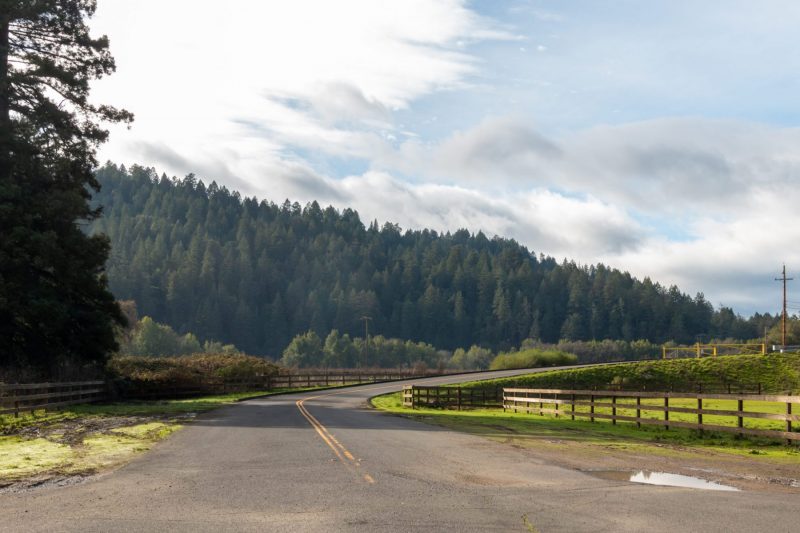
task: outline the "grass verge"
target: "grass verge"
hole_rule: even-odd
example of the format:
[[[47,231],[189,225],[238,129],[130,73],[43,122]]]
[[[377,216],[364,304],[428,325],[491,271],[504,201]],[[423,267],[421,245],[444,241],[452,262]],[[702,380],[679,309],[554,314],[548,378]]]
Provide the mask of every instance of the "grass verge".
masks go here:
[[[513,377],[479,381],[463,384],[462,387],[483,388],[493,389],[497,387],[547,388],[587,390],[596,388],[602,390],[610,385],[628,390],[669,390],[689,392],[706,391],[726,391],[730,386],[731,392],[741,391],[771,393],[800,392],[800,354],[774,354],[764,355],[743,355],[680,359],[644,361],[612,365],[550,371]]]
[[[505,412],[500,409],[478,409],[461,411],[423,408],[413,410],[403,407],[401,393],[393,393],[372,398],[371,402],[374,407],[392,413],[398,414],[451,429],[488,437],[498,440],[520,442],[530,445],[538,440],[573,442],[613,449],[651,451],[662,455],[674,453],[678,449],[700,449],[730,455],[745,455],[754,458],[784,462],[800,465],[800,449],[796,446],[787,446],[778,441],[753,437],[742,438],[722,432],[701,432],[677,428],[666,429],[656,426],[645,426],[638,428],[633,423],[619,422],[616,426],[607,421],[572,420],[568,418]]]

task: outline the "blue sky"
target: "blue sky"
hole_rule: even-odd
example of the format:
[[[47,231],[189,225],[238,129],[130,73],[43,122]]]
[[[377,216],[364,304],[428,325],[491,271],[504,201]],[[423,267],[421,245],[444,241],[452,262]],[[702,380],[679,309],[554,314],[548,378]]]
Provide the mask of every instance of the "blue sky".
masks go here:
[[[800,226],[798,180],[800,169],[800,54],[800,3],[789,1],[560,1],[472,2],[437,0],[259,3],[231,0],[223,12],[211,1],[101,0],[93,29],[109,35],[119,72],[95,85],[96,99],[127,107],[138,116],[132,129],[115,128],[100,158],[147,165],[179,176],[190,172],[276,203],[288,198],[356,208],[365,220],[393,221],[405,228],[468,229],[515,238],[536,252],[586,263],[603,262],[690,292],[702,291],[716,304],[730,305],[742,313],[778,310],[780,292],[772,279],[782,263],[800,266]]]

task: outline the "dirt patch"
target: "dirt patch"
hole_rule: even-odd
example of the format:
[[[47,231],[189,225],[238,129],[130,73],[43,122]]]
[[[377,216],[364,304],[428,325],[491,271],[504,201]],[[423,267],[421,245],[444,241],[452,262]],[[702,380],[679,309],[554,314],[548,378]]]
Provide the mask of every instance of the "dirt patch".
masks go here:
[[[161,422],[167,424],[182,424],[195,418],[196,413],[186,413],[176,416],[128,416],[102,417],[94,416],[57,421],[41,425],[25,427],[14,434],[26,439],[43,438],[51,442],[73,446],[82,446],[84,440],[88,437],[103,434],[110,435],[115,433],[112,431],[155,422]]]
[[[529,436],[520,437],[509,433],[506,437],[489,437],[512,445],[539,459],[568,468],[585,471],[590,470],[645,471],[668,472],[717,481],[744,490],[760,490],[800,493],[800,465],[794,461],[768,461],[761,458],[719,452],[712,449],[692,448],[669,444],[643,443],[617,444],[588,443],[574,440]]]
[[[76,485],[97,477],[95,474],[80,474],[72,475],[44,474],[17,481],[0,481],[0,494],[7,493],[16,493],[27,492],[47,487],[62,487]]]

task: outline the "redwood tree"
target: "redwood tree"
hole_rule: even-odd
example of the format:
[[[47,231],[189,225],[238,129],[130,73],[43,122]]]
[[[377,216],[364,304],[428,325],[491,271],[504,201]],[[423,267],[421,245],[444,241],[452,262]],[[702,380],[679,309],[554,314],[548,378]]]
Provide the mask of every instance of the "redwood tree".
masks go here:
[[[55,378],[65,365],[102,362],[115,347],[114,326],[125,321],[107,286],[104,267],[110,248],[105,236],[88,236],[81,228],[101,214],[99,209],[90,207],[91,196],[99,187],[94,175],[96,147],[108,138],[103,123],[132,121],[131,113],[109,106],[89,102],[89,83],[116,70],[107,37],[92,38],[86,22],[96,11],[95,0],[0,0],[0,366],[36,369]]]

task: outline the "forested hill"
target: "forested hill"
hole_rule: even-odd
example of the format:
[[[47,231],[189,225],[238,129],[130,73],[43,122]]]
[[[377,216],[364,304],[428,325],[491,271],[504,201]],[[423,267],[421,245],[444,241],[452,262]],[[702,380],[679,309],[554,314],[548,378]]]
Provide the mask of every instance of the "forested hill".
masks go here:
[[[92,224],[91,231],[107,233],[112,242],[112,255],[108,265],[110,286],[117,299],[135,299],[140,313],[202,338],[216,339],[255,354],[279,355],[293,335],[313,328],[322,336],[334,328],[352,335],[363,334],[362,316],[371,316],[370,333],[430,343],[442,349],[477,344],[503,350],[530,337],[544,341],[609,339],[694,342],[696,333],[722,337],[751,338],[759,336],[759,316],[744,322],[727,308],[715,312],[701,294],[694,297],[601,265],[586,267],[536,255],[514,241],[461,231],[443,234],[432,231],[403,231],[392,223],[364,225],[355,211],[286,202],[280,205],[241,196],[213,183],[206,185],[191,176],[181,180],[158,177],[153,169],[106,166],[97,172],[103,190],[93,200],[104,207],[104,216]]]

